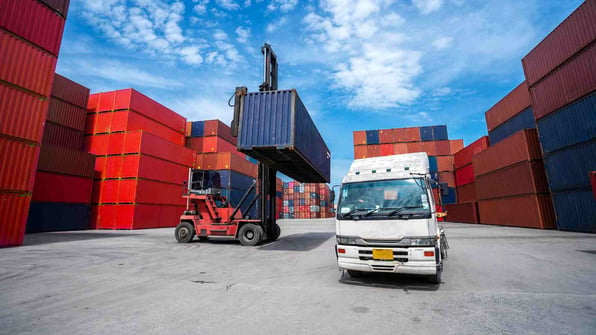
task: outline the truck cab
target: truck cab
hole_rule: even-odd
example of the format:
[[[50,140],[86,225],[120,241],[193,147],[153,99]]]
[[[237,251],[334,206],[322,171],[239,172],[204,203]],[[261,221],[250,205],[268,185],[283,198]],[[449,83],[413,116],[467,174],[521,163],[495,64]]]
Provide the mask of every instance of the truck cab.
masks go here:
[[[365,272],[405,273],[428,276],[431,282],[439,284],[447,246],[446,239],[443,229],[438,223],[432,191],[428,157],[426,153],[412,153],[407,154],[354,160],[342,182],[339,194],[336,219],[337,259],[339,268],[347,270],[352,277],[356,277]]]

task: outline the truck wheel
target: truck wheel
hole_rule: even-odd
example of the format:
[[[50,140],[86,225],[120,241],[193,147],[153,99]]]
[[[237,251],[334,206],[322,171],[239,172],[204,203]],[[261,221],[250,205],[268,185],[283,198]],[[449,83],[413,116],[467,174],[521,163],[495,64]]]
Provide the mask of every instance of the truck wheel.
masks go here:
[[[429,281],[434,284],[440,284],[441,282],[442,269],[439,267],[437,267],[437,273],[428,277]]]
[[[240,229],[238,236],[240,243],[244,246],[254,246],[261,242],[262,237],[264,232],[261,226],[253,224],[244,224]]]
[[[194,228],[190,223],[186,222],[182,222],[177,225],[177,226],[175,230],[175,237],[178,243],[186,243],[191,242],[194,236]]]
[[[353,270],[347,270],[348,274],[353,278],[359,278],[363,276],[363,273],[359,271]]]
[[[272,235],[271,241],[275,241],[276,240],[280,237],[281,231],[281,230],[280,226],[276,223],[275,222],[273,229],[273,237]]]

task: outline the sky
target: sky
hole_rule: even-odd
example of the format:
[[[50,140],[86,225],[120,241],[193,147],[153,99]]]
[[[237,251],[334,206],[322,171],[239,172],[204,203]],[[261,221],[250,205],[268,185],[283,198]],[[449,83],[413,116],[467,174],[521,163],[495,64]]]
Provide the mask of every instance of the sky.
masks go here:
[[[450,139],[463,139],[466,145],[487,134],[484,113],[524,80],[521,59],[583,2],[578,0],[289,0],[71,0],[57,68],[57,72],[90,88],[92,93],[133,87],[190,120],[219,119],[229,124],[233,113],[227,102],[237,86],[247,86],[250,91],[256,91],[263,80],[261,46],[269,42],[279,59],[279,89],[296,89],[332,153],[331,184],[339,184],[353,159],[353,131],[447,124]]]

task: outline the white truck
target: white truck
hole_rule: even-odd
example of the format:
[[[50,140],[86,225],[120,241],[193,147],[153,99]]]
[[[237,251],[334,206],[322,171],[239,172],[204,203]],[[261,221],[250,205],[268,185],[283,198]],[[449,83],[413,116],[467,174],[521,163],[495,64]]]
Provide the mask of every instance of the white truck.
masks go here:
[[[356,277],[366,272],[403,273],[407,274],[426,275],[432,283],[439,284],[448,245],[444,231],[437,221],[437,214],[432,192],[428,157],[426,153],[412,153],[406,154],[362,159],[358,159],[353,162],[341,185],[337,207],[336,226],[336,250],[339,269],[345,269],[351,277]]]

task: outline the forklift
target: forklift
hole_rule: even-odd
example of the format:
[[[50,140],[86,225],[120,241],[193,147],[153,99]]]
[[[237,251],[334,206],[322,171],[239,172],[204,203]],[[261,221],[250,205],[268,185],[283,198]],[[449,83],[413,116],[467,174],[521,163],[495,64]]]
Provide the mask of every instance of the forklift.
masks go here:
[[[175,239],[181,243],[188,243],[196,236],[201,240],[205,240],[211,237],[225,237],[238,239],[243,246],[254,246],[265,241],[271,242],[279,238],[281,231],[280,227],[276,222],[276,169],[260,161],[258,168],[258,175],[256,180],[243,196],[236,207],[232,207],[227,198],[221,194],[221,190],[218,186],[212,171],[190,169],[186,191],[183,197],[187,200],[186,209],[180,217],[180,221],[175,230]],[[264,57],[263,69],[264,81],[259,87],[259,91],[274,91],[278,89],[278,71],[277,58],[270,45],[265,43],[261,50]],[[234,94],[234,116],[231,127],[233,136],[238,137],[238,128],[241,112],[240,98],[247,92],[247,87],[237,87]],[[252,218],[248,214],[253,208],[257,204],[257,218]],[[256,189],[256,195],[249,201],[250,195]],[[241,209],[246,203],[246,208]]]

